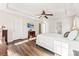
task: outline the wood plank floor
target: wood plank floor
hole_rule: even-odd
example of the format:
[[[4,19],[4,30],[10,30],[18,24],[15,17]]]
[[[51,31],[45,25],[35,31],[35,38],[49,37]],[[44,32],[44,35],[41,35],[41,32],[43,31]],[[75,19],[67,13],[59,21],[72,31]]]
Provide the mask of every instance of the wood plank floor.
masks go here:
[[[8,47],[8,56],[54,56],[54,53],[51,52],[45,49],[40,47],[41,46],[30,46],[29,43],[23,43],[18,45],[10,44]]]

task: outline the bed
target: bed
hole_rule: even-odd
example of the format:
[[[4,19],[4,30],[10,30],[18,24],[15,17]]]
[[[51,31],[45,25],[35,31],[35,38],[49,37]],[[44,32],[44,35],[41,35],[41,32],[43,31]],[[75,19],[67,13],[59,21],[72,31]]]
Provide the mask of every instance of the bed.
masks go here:
[[[72,38],[74,38],[74,36],[77,36],[74,34],[72,33],[72,36],[68,38],[63,37],[63,35],[57,34],[56,33],[44,33],[44,34],[41,34],[37,36],[37,38],[36,38],[36,44],[52,52],[54,52],[56,55],[61,55],[61,56],[72,56],[72,55],[75,55],[73,54],[73,48],[79,50],[78,46],[79,46],[79,42],[72,40]],[[69,40],[69,39],[71,39]],[[75,45],[75,46],[74,45]],[[76,46],[77,45],[77,46]],[[73,47],[74,46],[74,47]]]
[[[58,55],[68,55],[68,46],[67,41],[68,41],[66,37],[65,39],[62,35],[54,33],[44,33],[46,34],[41,34],[37,36],[36,43],[38,45],[42,47],[51,51],[52,52],[56,53]],[[62,48],[62,44],[64,44],[63,47],[66,47],[62,50],[61,46]],[[65,51],[65,53],[61,53],[64,52]]]

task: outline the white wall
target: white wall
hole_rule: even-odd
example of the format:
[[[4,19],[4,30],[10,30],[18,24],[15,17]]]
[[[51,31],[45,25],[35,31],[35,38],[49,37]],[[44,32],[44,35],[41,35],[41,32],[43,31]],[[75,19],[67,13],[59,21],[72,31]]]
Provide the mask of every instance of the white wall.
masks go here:
[[[62,25],[61,32],[63,34],[66,32],[71,30],[72,28],[72,21],[73,21],[72,17],[66,16],[64,16],[62,17],[49,20],[49,26],[50,24],[49,28],[49,32],[52,33],[57,33],[58,29],[56,28],[58,25],[57,21],[58,22],[61,22]],[[77,25],[78,25],[78,24],[77,23]]]
[[[72,18],[70,17],[64,17],[62,20],[62,34],[64,34],[66,32],[71,30],[72,28]]]
[[[6,26],[7,29],[8,29],[8,41],[11,41],[17,38],[19,38],[17,36],[20,33],[22,34],[22,32],[21,32],[21,27],[17,25],[21,25],[20,22],[21,19],[15,15],[13,15],[10,13],[0,10],[0,29],[2,25]],[[17,23],[17,20],[18,20],[18,23]],[[22,36],[20,35],[19,37]],[[18,27],[20,27],[18,28]],[[20,29],[18,30],[18,29]],[[18,32],[19,31],[19,32]]]
[[[30,22],[34,23],[35,27],[34,25],[34,30],[35,30],[37,35],[38,31],[38,27],[37,29],[38,25],[38,22],[36,21],[31,20],[33,19],[28,18],[26,19],[16,14],[14,14],[4,11],[0,10],[0,29],[2,25],[6,26],[6,27],[8,30],[8,41],[10,42],[17,39],[22,39],[20,38],[24,39],[22,38],[27,38],[28,34],[27,36],[28,30],[28,29],[26,25],[26,23]]]
[[[23,12],[30,15],[33,15],[35,17],[42,12],[42,10],[45,10],[46,11],[46,13],[52,13],[54,15],[50,17],[48,17],[48,23],[49,23],[49,31],[48,32],[55,33],[57,30],[56,30],[56,22],[57,20],[59,21],[60,19],[63,23],[62,23],[63,28],[62,28],[62,32],[64,33],[65,31],[67,31],[70,27],[68,27],[68,24],[70,26],[71,23],[69,23],[70,22],[70,20],[68,20],[69,17],[67,19],[66,16],[70,16],[76,12],[73,12],[74,11],[74,6],[73,5],[75,5],[76,6],[76,4],[64,4],[64,3],[61,4],[61,3],[58,3],[59,4],[55,3],[54,5],[53,3],[47,3],[47,4],[39,3],[40,4],[30,3],[30,4],[27,3],[27,4],[23,4],[21,3],[21,4],[17,4],[16,2],[15,4],[9,4],[9,6],[10,8],[15,8],[15,9]],[[69,11],[69,14],[68,15],[65,13],[65,10],[67,9],[67,11]],[[30,16],[31,17],[31,16]],[[39,17],[39,16],[38,17]],[[64,16],[65,16],[65,17]],[[41,19],[42,20],[42,19]],[[63,20],[63,21],[62,20]]]
[[[50,19],[52,20],[48,19],[49,21],[49,32],[51,33],[55,33],[55,20],[57,19]]]

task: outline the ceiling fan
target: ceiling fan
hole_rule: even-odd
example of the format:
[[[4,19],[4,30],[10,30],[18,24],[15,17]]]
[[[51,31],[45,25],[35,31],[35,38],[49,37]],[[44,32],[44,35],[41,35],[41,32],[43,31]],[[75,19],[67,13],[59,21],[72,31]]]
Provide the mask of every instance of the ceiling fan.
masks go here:
[[[38,18],[45,17],[47,20],[48,18],[48,16],[53,16],[53,14],[46,13],[45,10],[43,10],[40,17]]]

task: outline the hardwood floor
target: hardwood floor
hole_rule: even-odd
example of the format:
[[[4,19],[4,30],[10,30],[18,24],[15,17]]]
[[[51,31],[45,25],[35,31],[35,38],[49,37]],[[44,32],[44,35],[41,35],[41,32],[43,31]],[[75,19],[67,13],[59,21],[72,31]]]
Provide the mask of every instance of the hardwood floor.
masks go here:
[[[35,45],[30,45],[30,43],[28,42],[20,44],[17,45],[11,44],[8,46],[8,55],[11,56],[54,56],[54,53],[51,52],[39,46]]]

